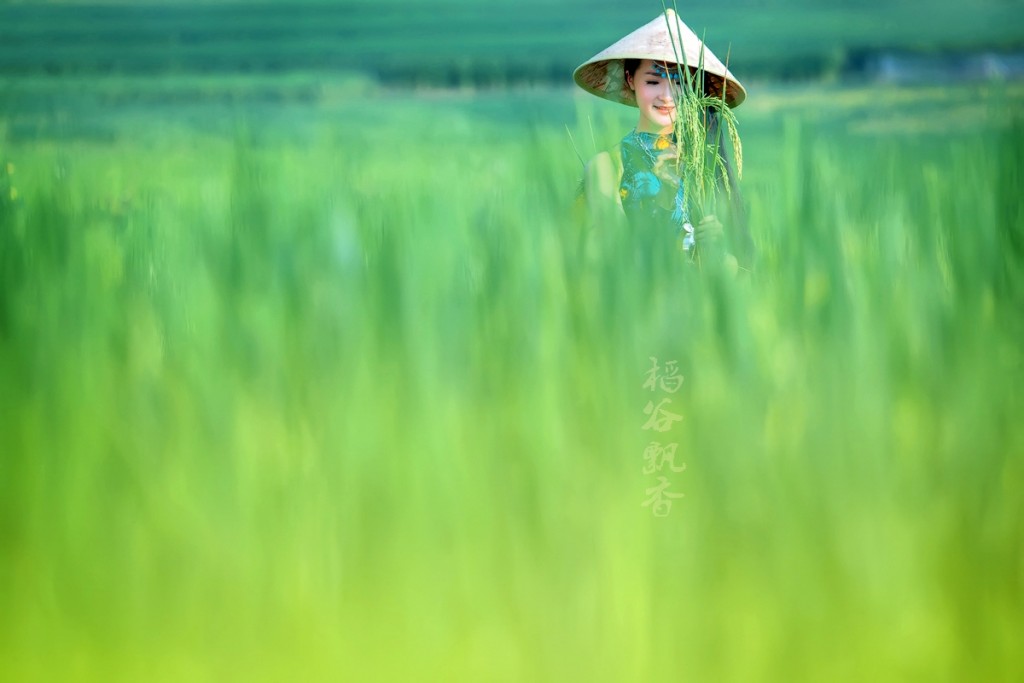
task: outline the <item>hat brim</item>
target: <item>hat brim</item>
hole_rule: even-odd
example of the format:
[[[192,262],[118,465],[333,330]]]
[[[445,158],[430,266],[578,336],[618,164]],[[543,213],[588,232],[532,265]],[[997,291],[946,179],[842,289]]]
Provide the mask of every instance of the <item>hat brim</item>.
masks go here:
[[[730,71],[676,15],[670,8],[652,21],[623,38],[574,69],[573,77],[576,84],[586,91],[604,99],[636,107],[635,93],[627,86],[625,75],[625,59],[643,59],[671,63],[685,63],[693,70],[701,64],[706,91],[720,98],[724,92],[726,104],[730,107],[737,107],[746,99],[746,90]]]

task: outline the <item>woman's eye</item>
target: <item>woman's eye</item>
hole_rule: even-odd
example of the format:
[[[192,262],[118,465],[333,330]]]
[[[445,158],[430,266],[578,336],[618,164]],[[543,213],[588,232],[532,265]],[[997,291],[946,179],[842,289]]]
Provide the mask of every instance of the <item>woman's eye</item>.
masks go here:
[[[646,83],[649,85],[657,85],[660,83],[657,81],[647,81]]]

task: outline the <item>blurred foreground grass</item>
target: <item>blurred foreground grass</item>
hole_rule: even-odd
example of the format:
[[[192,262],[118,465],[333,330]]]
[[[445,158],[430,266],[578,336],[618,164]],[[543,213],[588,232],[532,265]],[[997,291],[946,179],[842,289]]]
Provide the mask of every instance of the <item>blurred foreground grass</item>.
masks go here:
[[[357,126],[327,126],[308,145],[249,127],[231,136],[172,134],[97,143],[20,139],[0,147],[0,661],[7,680],[808,680],[1018,680],[1024,672],[1016,641],[1023,628],[1021,314],[1024,303],[1024,220],[1020,200],[1024,131],[1012,116],[1021,95],[922,90],[916,100],[894,91],[887,103],[838,90],[818,101],[782,90],[740,111],[748,175],[746,194],[761,258],[755,273],[739,280],[682,266],[655,241],[626,233],[587,234],[571,219],[572,190],[579,171],[559,121],[491,127],[424,100],[420,117],[389,126],[387,100],[369,103]],[[685,382],[670,407],[684,418],[670,433],[686,471],[667,474],[680,497],[664,519],[641,505],[657,477],[643,473],[645,376],[653,358],[678,361]],[[626,132],[625,110],[575,127],[574,137],[602,147]]]

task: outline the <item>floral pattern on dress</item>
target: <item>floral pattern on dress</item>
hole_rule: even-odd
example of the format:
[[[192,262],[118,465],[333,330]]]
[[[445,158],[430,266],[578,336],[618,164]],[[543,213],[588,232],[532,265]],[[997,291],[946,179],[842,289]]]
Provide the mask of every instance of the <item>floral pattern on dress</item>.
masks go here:
[[[620,145],[623,171],[619,190],[623,208],[631,225],[638,229],[648,229],[663,230],[672,235],[682,237],[684,246],[688,251],[693,245],[684,185],[681,179],[675,152],[675,135],[670,136],[633,131],[625,137]]]

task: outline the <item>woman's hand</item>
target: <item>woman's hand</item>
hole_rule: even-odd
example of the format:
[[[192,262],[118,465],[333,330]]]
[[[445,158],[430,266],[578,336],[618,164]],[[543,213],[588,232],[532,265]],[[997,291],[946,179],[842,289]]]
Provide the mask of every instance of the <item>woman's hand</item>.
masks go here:
[[[698,248],[703,248],[706,250],[719,248],[723,246],[724,232],[722,224],[714,214],[709,214],[702,219],[694,228],[694,238]]]
[[[734,256],[727,252],[724,236],[724,227],[714,214],[708,214],[694,228],[694,237],[698,255],[709,259],[714,262],[718,262],[725,267],[726,271],[735,276],[738,271],[738,263]]]

